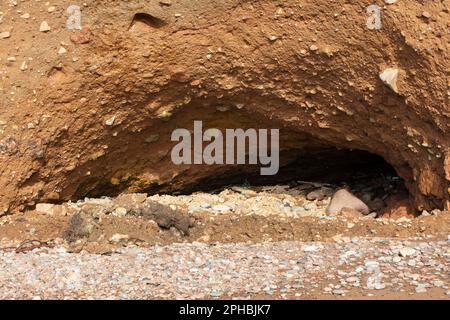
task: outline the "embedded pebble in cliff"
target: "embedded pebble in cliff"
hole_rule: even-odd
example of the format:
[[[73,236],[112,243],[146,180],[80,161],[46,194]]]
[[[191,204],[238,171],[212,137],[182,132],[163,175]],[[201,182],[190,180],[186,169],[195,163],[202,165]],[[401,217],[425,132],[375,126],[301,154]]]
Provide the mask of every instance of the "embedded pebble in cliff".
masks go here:
[[[106,120],[105,123],[107,126],[113,126],[115,122],[116,118],[114,115],[112,118]]]
[[[0,35],[0,39],[5,39],[10,38],[10,32],[1,32]]]
[[[426,18],[427,19],[431,18],[431,13],[430,13],[427,11],[423,11],[422,13],[422,17]]]
[[[157,142],[158,140],[159,142],[160,136],[159,134],[153,134],[155,135],[151,135],[145,139],[145,143],[149,143],[148,144]]]
[[[20,70],[22,71],[26,71],[28,68],[27,62],[25,60],[21,65]]]
[[[368,206],[362,201],[345,189],[341,189],[334,194],[330,203],[330,204],[326,210],[327,214],[336,214],[340,213],[342,209],[347,208],[356,210],[366,215],[370,213]]]
[[[40,26],[40,27],[39,31],[42,32],[47,32],[51,30],[51,29],[47,22],[45,21],[43,21]]]
[[[91,33],[89,28],[85,26],[79,30],[75,31],[75,33],[70,36],[70,39],[73,43],[78,44],[86,44],[90,42],[91,40]]]
[[[66,53],[67,51],[64,47],[60,47],[59,51],[58,49],[58,54],[61,55]]]
[[[396,93],[399,93],[398,89],[397,82],[399,74],[399,69],[395,68],[387,68],[379,75],[380,79]]]
[[[225,112],[229,111],[229,108],[225,106],[219,106],[215,108],[220,112]]]
[[[387,4],[394,4],[399,0],[385,0],[383,1]]]

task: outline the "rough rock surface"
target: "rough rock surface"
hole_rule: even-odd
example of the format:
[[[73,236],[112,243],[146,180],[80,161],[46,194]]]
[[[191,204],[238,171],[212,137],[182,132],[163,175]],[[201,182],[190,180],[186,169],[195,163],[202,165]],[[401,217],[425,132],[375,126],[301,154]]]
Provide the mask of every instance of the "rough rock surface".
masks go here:
[[[170,160],[170,134],[175,127],[191,128],[194,119],[203,120],[208,126],[220,128],[281,128],[282,150],[300,152],[307,156],[331,147],[364,150],[383,157],[404,180],[418,210],[450,207],[450,107],[448,103],[448,37],[449,1],[400,1],[382,7],[382,26],[380,30],[368,30],[367,25],[366,1],[220,0],[173,0],[169,6],[157,1],[85,0],[82,9],[82,30],[71,31],[66,28],[68,1],[54,0],[50,9],[44,1],[2,1],[0,5],[0,52],[0,202],[2,213],[33,206],[38,202],[59,201],[92,196],[116,194],[122,191],[139,192],[177,190],[205,178],[225,175],[235,167],[174,166]],[[395,92],[380,79],[380,74],[388,68],[398,69]],[[45,32],[39,31],[45,21]]]

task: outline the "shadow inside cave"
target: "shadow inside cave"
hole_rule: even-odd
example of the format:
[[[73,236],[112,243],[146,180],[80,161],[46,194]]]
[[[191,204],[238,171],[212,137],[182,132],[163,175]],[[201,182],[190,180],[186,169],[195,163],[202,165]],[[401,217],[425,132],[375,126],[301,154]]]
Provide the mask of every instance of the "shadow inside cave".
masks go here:
[[[280,152],[280,157],[282,164],[277,175],[273,176],[260,176],[258,165],[232,166],[227,170],[222,171],[213,176],[206,177],[195,183],[173,193],[178,194],[188,194],[199,191],[206,192],[219,192],[227,187],[239,185],[244,186],[272,186],[282,184],[286,184],[290,186],[307,183],[318,186],[322,185],[337,188],[341,187],[364,192],[364,190],[374,189],[377,195],[384,197],[391,193],[405,190],[403,181],[397,174],[394,168],[380,156],[365,151],[355,150],[348,150],[333,148],[328,148],[314,151],[285,150]]]

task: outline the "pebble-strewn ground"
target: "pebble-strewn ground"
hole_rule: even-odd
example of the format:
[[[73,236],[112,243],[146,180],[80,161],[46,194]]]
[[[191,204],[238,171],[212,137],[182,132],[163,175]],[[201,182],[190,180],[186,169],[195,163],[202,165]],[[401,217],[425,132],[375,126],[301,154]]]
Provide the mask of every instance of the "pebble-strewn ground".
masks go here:
[[[424,211],[420,217],[409,215],[396,218],[358,212],[327,214],[327,206],[334,201],[334,189],[309,183],[302,183],[294,186],[250,187],[231,187],[216,193],[200,192],[183,196],[132,194],[112,198],[92,199],[59,205],[38,204],[36,210],[0,218],[0,299],[236,299],[332,299],[381,298],[396,299],[425,298],[450,299],[450,212],[435,210],[429,213]],[[370,191],[355,194],[372,206],[377,204],[375,192]]]
[[[24,254],[0,251],[0,299],[98,298],[115,299],[191,298],[299,298],[361,298],[368,297],[431,298],[450,299],[450,238],[445,241],[407,241],[354,238],[348,243],[315,243],[287,242],[252,244],[209,245],[197,243],[189,244],[175,244],[164,247],[157,246],[149,248],[122,248],[109,255],[99,255],[82,252],[78,254],[67,253],[63,248],[40,248]]]

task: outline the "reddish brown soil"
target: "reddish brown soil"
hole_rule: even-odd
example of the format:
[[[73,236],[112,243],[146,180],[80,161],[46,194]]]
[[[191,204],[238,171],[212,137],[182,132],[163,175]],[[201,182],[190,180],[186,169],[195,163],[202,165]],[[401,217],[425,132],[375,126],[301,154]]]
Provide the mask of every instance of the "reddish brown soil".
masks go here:
[[[196,222],[188,235],[184,236],[174,228],[167,230],[161,229],[154,221],[139,217],[117,217],[110,215],[102,217],[99,221],[95,221],[93,229],[88,236],[79,238],[76,242],[68,244],[74,251],[85,250],[95,253],[106,253],[115,248],[132,244],[140,246],[166,245],[174,243],[186,242],[226,243],[280,241],[321,241],[344,242],[349,241],[353,237],[375,237],[404,239],[418,237],[433,239],[447,239],[450,228],[450,216],[448,212],[443,212],[436,216],[421,217],[404,222],[385,219],[351,219],[340,217],[331,220],[312,217],[294,218],[254,216],[245,216],[234,214],[215,216],[205,212],[195,214]],[[72,216],[55,215],[51,216],[45,215],[35,212],[29,212],[25,215],[20,214],[3,218],[0,225],[0,233],[2,237],[2,247],[15,247],[33,240],[49,245],[61,242],[68,227]],[[125,240],[118,242],[112,242],[111,238],[116,234],[129,236]],[[349,229],[349,224],[355,225]]]

